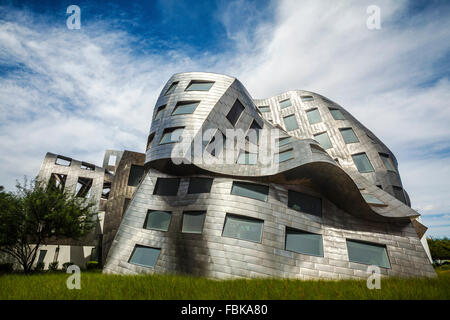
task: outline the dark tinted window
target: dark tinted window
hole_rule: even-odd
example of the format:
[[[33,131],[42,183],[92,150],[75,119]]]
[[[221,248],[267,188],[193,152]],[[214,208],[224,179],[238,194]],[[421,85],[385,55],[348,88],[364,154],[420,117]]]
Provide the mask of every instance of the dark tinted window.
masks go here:
[[[289,190],[288,195],[288,207],[293,209],[299,211],[311,214],[318,216],[322,216],[322,200],[319,198],[295,191]]]
[[[245,108],[244,107],[238,99],[237,98],[234,104],[230,110],[226,117],[234,127],[235,123],[236,124],[240,116]]]
[[[130,172],[128,180],[128,186],[137,186],[139,183],[144,173],[144,168],[143,166],[131,165]]]
[[[158,195],[170,196],[174,196],[177,195],[179,186],[180,180],[179,178],[158,178],[155,186],[153,194]]]
[[[210,192],[213,181],[213,179],[211,178],[191,177],[189,183],[188,194],[208,193]]]

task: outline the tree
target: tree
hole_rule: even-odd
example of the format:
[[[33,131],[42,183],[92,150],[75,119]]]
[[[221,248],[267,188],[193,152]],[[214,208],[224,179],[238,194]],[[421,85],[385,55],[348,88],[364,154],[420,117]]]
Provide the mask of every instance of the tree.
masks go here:
[[[93,211],[94,203],[51,185],[47,185],[35,179],[29,185],[25,179],[23,186],[18,182],[16,193],[6,192],[0,192],[0,250],[12,256],[22,265],[24,272],[30,272],[40,246],[45,245],[50,238],[56,239],[63,238],[79,239],[89,233],[95,225],[96,221],[92,218],[97,214]]]
[[[446,260],[450,259],[450,240],[446,237],[445,237],[441,239],[435,238],[427,238],[427,240],[433,260]]]

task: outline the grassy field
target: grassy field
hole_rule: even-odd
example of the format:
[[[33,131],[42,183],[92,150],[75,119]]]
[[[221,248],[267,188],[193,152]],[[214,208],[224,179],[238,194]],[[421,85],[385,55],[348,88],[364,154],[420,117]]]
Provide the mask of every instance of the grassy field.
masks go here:
[[[269,279],[236,280],[218,281],[202,278],[162,275],[148,275],[130,276],[104,275],[98,272],[82,272],[81,277],[81,290],[67,290],[66,281],[69,275],[62,273],[46,273],[30,275],[16,274],[0,275],[0,299],[148,299],[243,299],[359,299],[450,299],[450,270],[438,270],[438,279],[399,279],[395,278],[381,279],[381,290],[369,290],[366,286],[366,281],[344,280],[336,281],[312,281]]]

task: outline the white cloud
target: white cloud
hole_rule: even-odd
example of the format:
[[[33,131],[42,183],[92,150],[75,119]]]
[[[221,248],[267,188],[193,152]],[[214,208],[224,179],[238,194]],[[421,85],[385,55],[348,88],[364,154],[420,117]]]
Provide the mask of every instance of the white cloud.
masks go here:
[[[342,105],[378,136],[397,155],[405,188],[409,193],[413,203],[425,216],[438,213],[450,213],[449,197],[450,157],[435,152],[450,148],[450,83],[447,75],[438,67],[441,60],[450,50],[450,20],[439,9],[412,16],[405,16],[407,1],[378,1],[381,11],[382,30],[368,30],[366,26],[366,9],[373,1],[275,1],[270,5],[274,10],[274,20],[266,21],[260,13],[252,14],[258,7],[242,1],[222,2],[216,15],[225,26],[229,39],[236,46],[223,53],[206,53],[195,58],[188,57],[182,48],[159,54],[136,55],[131,44],[139,41],[125,32],[113,29],[104,22],[77,30],[66,30],[64,20],[60,26],[50,26],[41,21],[33,25],[25,23],[31,20],[26,12],[16,12],[19,21],[0,24],[0,61],[23,67],[21,74],[10,73],[0,79],[0,182],[11,189],[16,178],[36,175],[46,150],[100,164],[104,148],[116,148],[143,151],[154,105],[164,83],[174,72],[195,71],[213,71],[237,76],[255,98],[271,96],[292,89],[304,89],[321,93]],[[450,227],[433,226],[430,233],[450,234]],[[449,217],[439,219],[441,225],[449,225]]]

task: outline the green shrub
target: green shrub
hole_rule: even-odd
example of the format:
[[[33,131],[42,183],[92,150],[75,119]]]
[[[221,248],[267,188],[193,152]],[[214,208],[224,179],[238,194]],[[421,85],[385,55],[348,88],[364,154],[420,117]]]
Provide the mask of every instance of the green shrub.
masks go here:
[[[13,270],[13,264],[11,263],[3,263],[1,264],[0,265],[0,273],[11,273]]]
[[[54,271],[56,271],[58,268],[59,262],[57,261],[53,262],[52,261],[49,265],[49,270]]]
[[[98,261],[88,261],[86,264],[86,268],[87,270],[91,270],[99,268],[99,264]]]
[[[72,262],[65,262],[64,264],[63,262],[62,269],[65,273],[66,272],[68,267],[72,265],[74,265],[74,263]]]
[[[45,263],[41,261],[39,263],[38,261],[35,267],[35,271],[42,271],[44,269],[45,265]]]

